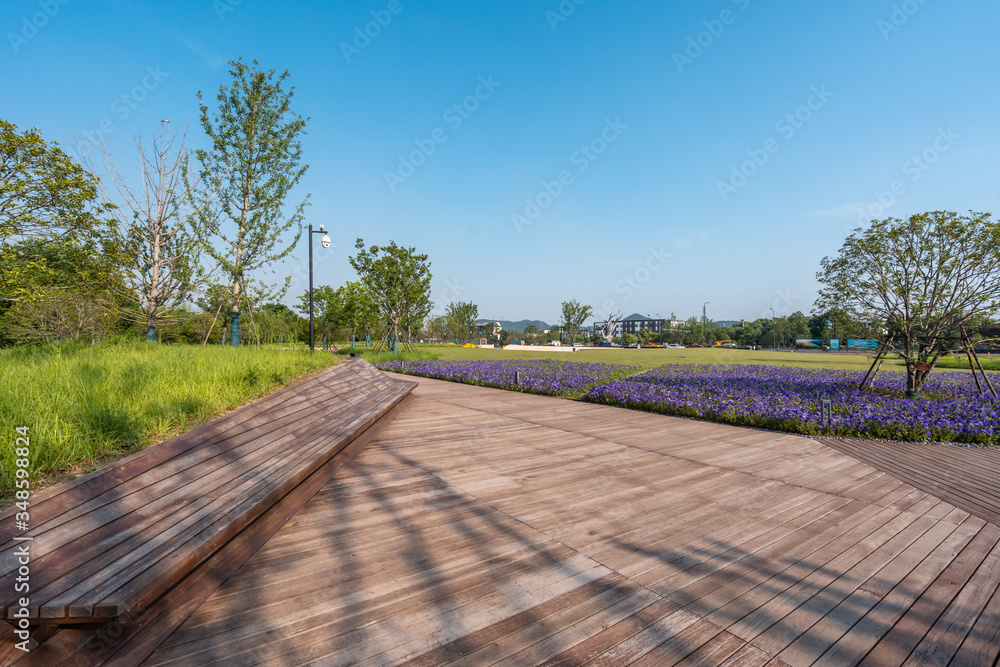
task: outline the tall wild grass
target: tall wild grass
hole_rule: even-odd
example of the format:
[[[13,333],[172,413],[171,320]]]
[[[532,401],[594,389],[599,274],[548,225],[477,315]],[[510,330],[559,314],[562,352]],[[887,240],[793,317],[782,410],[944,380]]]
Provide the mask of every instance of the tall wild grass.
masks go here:
[[[52,346],[0,350],[0,443],[0,497],[11,497],[14,486],[16,428],[27,426],[30,440],[30,478],[34,487],[44,476],[77,468],[90,462],[127,454],[194,426],[317,369],[337,363],[337,354],[244,346],[237,348],[214,346],[164,345],[124,339],[103,342],[97,346],[68,342]]]

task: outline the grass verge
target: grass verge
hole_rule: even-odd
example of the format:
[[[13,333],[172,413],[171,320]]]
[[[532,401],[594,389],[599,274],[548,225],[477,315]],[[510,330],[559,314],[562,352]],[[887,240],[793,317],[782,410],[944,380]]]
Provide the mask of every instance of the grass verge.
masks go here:
[[[139,450],[155,442],[171,437],[284,385],[305,374],[338,363],[337,355],[299,350],[188,346],[149,344],[142,341],[117,340],[91,347],[70,342],[54,346],[0,350],[0,422],[4,440],[13,445],[20,427],[27,427],[30,440],[28,475],[32,489],[58,473],[78,471]],[[0,499],[11,497],[16,473],[14,446],[0,448]]]

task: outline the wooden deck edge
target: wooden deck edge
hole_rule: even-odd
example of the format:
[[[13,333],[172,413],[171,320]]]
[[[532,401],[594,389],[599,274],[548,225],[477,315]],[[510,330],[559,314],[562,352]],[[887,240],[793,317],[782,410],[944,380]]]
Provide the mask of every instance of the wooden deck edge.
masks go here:
[[[930,468],[927,462],[909,468],[904,462],[890,462],[890,457],[901,452],[890,451],[895,447],[904,448],[909,445],[873,442],[876,451],[866,452],[863,441],[845,440],[831,437],[827,438],[816,438],[816,441],[844,455],[866,464],[904,483],[989,523],[1000,526],[1000,505],[977,496],[977,485],[969,485],[954,474],[939,468]],[[946,454],[950,448],[940,447],[942,456]],[[915,444],[921,448],[938,446]]]
[[[377,420],[356,436],[348,445],[206,560],[197,568],[149,606],[132,614],[132,620],[125,623],[117,621],[86,626],[64,626],[53,632],[52,626],[40,626],[35,632],[46,632],[51,638],[4,665],[15,664],[19,667],[50,666],[65,664],[130,666],[140,664],[213,593],[255,553],[331,479],[376,437],[412,400],[412,391],[417,383],[408,383],[402,394]]]

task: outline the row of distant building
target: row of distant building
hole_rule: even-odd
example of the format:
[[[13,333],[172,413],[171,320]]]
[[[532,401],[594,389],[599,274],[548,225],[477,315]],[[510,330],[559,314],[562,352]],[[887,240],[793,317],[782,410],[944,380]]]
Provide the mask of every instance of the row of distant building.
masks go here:
[[[683,330],[687,322],[680,320],[668,320],[664,318],[653,318],[635,313],[618,321],[616,325],[614,336],[621,336],[625,334],[635,335],[640,331],[644,329],[653,333],[659,334],[673,330]],[[477,327],[477,332],[480,336],[492,333],[497,322],[478,322]],[[606,321],[595,321],[591,327],[583,326],[581,330],[588,333],[593,333],[597,331],[603,331],[607,323]],[[723,328],[740,324],[740,321],[731,321],[713,320],[714,323]],[[549,333],[549,330],[540,330],[539,332],[544,334]]]

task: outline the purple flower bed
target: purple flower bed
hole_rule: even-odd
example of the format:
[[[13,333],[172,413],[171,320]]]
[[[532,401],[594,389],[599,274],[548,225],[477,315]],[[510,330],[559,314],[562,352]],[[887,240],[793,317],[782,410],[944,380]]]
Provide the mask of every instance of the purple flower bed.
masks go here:
[[[748,365],[672,365],[595,387],[584,398],[589,401],[798,433],[904,440],[1000,444],[1000,400],[979,394],[970,373],[932,373],[919,399],[904,399],[905,376],[901,373],[883,371],[878,375],[872,392],[860,392],[856,387],[865,373],[853,371]],[[825,423],[821,413],[821,399],[830,399],[834,405],[832,419]]]
[[[375,364],[382,370],[518,391],[551,395],[566,395],[581,394],[598,385],[625,377],[640,369],[636,366],[596,363],[585,363],[539,359],[535,360],[513,360],[467,361],[394,361]],[[520,385],[514,385],[515,371],[519,371]]]

